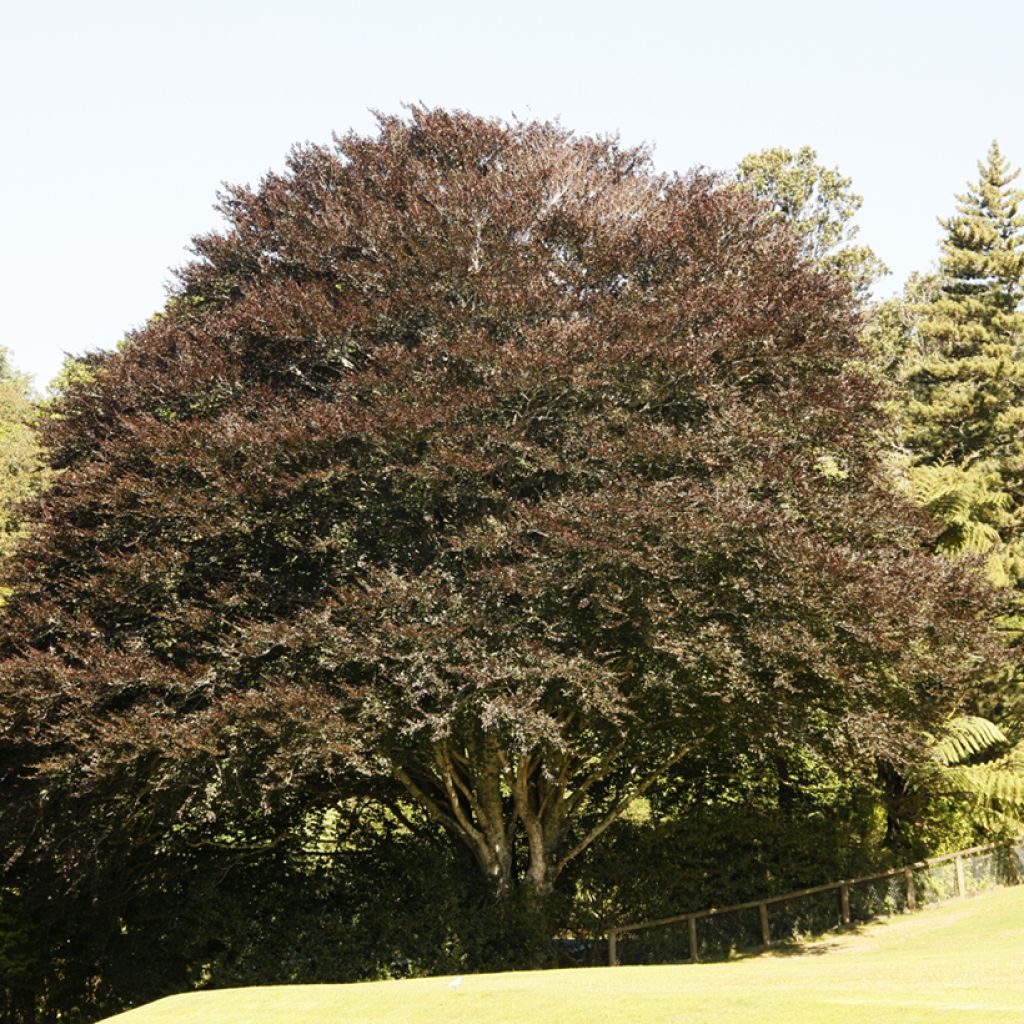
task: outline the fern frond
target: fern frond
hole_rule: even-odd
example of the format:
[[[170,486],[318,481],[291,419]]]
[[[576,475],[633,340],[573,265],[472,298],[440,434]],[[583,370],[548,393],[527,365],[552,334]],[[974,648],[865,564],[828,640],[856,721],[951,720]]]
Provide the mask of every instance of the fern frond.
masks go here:
[[[1019,835],[1024,828],[1024,812],[1016,812],[1012,809],[1004,811],[983,805],[972,808],[971,816],[975,824],[989,835]]]
[[[970,466],[947,464],[914,466],[909,470],[908,486],[912,498],[927,509],[941,523],[941,530],[935,541],[936,551],[952,557],[962,553],[983,554],[991,551],[989,574],[997,584],[1006,585],[1010,582],[1007,547],[1003,542],[1003,533],[1012,530],[1016,520],[1012,496],[1001,488],[1001,479],[997,470],[989,463],[980,462]]]
[[[943,734],[931,744],[932,766],[920,765],[916,774],[916,784],[964,801],[975,823],[990,832],[1021,831],[1024,827],[1024,742],[1006,751],[1010,742],[1002,729],[990,720],[975,716],[964,716],[951,721]]]
[[[1009,742],[1004,732],[994,723],[984,718],[973,716],[964,716],[951,721],[944,735],[935,741],[932,747],[933,754],[940,764],[947,767],[962,765],[971,758],[993,751]]]
[[[942,785],[947,791],[959,794],[975,800],[979,805],[1024,809],[1024,774],[983,765],[947,767],[942,773]]]

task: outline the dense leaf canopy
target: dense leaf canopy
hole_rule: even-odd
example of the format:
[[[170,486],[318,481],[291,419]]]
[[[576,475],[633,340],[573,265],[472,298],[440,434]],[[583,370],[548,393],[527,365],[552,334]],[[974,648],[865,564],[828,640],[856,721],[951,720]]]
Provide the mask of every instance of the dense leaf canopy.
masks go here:
[[[34,417],[29,379],[11,368],[6,349],[0,348],[0,558],[5,557],[18,538],[20,531],[21,505],[38,490],[41,483],[41,469],[37,444],[31,428]]]
[[[807,259],[800,238],[756,199],[707,175],[658,176],[644,153],[542,124],[512,124],[417,108],[406,118],[381,118],[378,135],[295,149],[285,172],[223,195],[224,232],[201,238],[165,311],[66,391],[46,425],[46,449],[58,474],[14,567],[0,678],[0,780],[11,798],[2,814],[7,852],[50,844],[67,856],[115,837],[226,836],[291,801],[318,801],[378,779],[464,842],[500,889],[522,874],[539,893],[670,765],[716,743],[801,744],[832,753],[889,756],[951,711],[993,647],[984,623],[993,598],[973,568],[928,555],[931,519],[895,495],[877,454],[883,421],[876,382],[862,369],[850,283]],[[520,834],[527,865],[512,856]]]
[[[859,230],[852,222],[863,201],[852,189],[852,181],[837,170],[819,165],[815,149],[805,146],[795,152],[782,147],[775,147],[749,154],[740,161],[737,170],[738,182],[768,204],[773,215],[787,222],[803,240],[803,250],[813,261],[849,279],[858,293],[865,294],[876,280],[889,271],[869,247],[853,244]]]

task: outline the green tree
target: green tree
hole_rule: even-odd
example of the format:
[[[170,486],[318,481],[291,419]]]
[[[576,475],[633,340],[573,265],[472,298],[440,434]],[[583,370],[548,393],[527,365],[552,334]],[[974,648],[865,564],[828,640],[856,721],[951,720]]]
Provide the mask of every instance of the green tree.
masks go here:
[[[34,411],[29,378],[13,369],[7,351],[0,346],[0,560],[7,556],[22,531],[21,507],[38,489],[41,483],[41,461],[37,442],[33,431]]]
[[[949,794],[967,803],[974,818],[982,827],[1019,835],[1024,823],[1024,743],[1014,744],[999,726],[986,719],[974,716],[962,716],[953,720],[933,742],[931,763],[922,767],[915,782],[933,792]]]
[[[942,243],[936,294],[913,308],[918,349],[906,367],[905,442],[917,465],[948,463],[966,467],[980,460],[993,461],[1005,488],[1013,493],[1017,507],[1024,501],[1024,313],[1020,308],[1024,278],[1024,194],[1012,184],[1018,176],[993,142],[985,161],[979,163],[979,179],[958,198],[957,214],[940,222],[946,233]]]
[[[838,272],[850,280],[859,294],[864,295],[878,278],[889,271],[869,247],[853,244],[859,230],[853,221],[864,200],[852,191],[852,181],[836,170],[818,164],[816,151],[807,145],[795,152],[781,147],[770,148],[747,156],[738,164],[737,177],[740,185],[767,203],[774,215],[790,224],[804,241],[804,253],[820,265]]]
[[[42,479],[42,466],[39,449],[33,430],[34,413],[29,378],[13,369],[7,349],[0,347],[0,561],[7,558],[23,531],[22,507],[39,489]],[[0,874],[0,979],[0,1015],[22,1009],[12,995],[13,988],[20,984],[24,987],[34,975],[38,976],[43,953],[32,918],[19,903],[19,893],[5,885]],[[9,596],[7,588],[0,588],[0,605]]]
[[[906,476],[912,499],[928,510],[942,525],[933,542],[933,550],[952,558],[962,554],[985,556],[988,576],[998,586],[1009,586],[1024,576],[1024,559],[1018,545],[1004,542],[1003,536],[1017,530],[1018,516],[1011,493],[1002,489],[1003,483],[997,470],[990,461],[964,466],[946,463],[911,466]]]
[[[249,837],[284,808],[326,804],[359,786],[433,821],[469,852],[496,893],[544,903],[587,849],[676,766],[727,740],[740,749],[786,743],[831,760],[869,759],[948,717],[997,646],[988,627],[998,595],[971,569],[923,551],[926,523],[911,503],[894,497],[876,444],[880,391],[859,362],[859,319],[849,280],[800,258],[804,240],[742,192],[711,175],[658,176],[643,153],[541,124],[510,124],[418,108],[408,119],[382,118],[379,135],[295,149],[286,172],[224,195],[225,230],[198,240],[173,304],[60,397],[43,428],[56,478],[11,577],[15,585],[0,663],[0,842],[5,858],[53,855],[72,873],[103,849]]]
[[[1015,590],[1019,608],[999,621],[1005,635],[1016,642],[1024,622],[1018,602],[1024,575],[1024,316],[1021,306],[1024,274],[1024,194],[1014,184],[1018,176],[993,142],[985,160],[978,164],[979,177],[958,199],[956,214],[940,222],[945,232],[937,274],[916,280],[895,317],[891,317],[878,333],[900,338],[893,348],[901,351],[892,364],[899,384],[896,403],[908,465],[906,474],[910,490],[943,524],[935,545],[947,554],[984,555],[992,581]],[[978,709],[1016,731],[1021,727],[1021,686],[1014,673],[997,675]]]

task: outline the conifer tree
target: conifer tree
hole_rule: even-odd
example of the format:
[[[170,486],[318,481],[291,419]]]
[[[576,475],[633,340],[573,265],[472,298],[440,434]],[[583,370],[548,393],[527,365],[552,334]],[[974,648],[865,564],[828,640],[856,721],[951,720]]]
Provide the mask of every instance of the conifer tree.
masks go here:
[[[979,163],[979,180],[958,197],[957,214],[940,222],[946,231],[940,261],[939,289],[932,299],[915,307],[919,349],[907,370],[906,443],[917,465],[951,464],[966,466],[981,460],[995,460],[1001,482],[1012,491],[1018,505],[1024,497],[1024,314],[1020,310],[1024,269],[1024,193],[1013,185],[1018,176],[993,142],[985,161]]]
[[[907,303],[910,345],[904,349],[902,415],[904,442],[910,461],[908,480],[912,496],[931,511],[943,525],[935,548],[948,554],[985,553],[989,577],[999,585],[1024,590],[1024,214],[1024,193],[1014,185],[1020,170],[1013,170],[994,141],[984,162],[978,163],[979,177],[958,199],[956,214],[940,222],[945,230],[938,275],[918,281],[916,292]],[[1009,725],[1022,717],[1022,690],[1016,672],[993,680],[994,692],[978,708]],[[1020,637],[1024,618],[1020,609],[1000,620],[1000,627],[1011,640]]]

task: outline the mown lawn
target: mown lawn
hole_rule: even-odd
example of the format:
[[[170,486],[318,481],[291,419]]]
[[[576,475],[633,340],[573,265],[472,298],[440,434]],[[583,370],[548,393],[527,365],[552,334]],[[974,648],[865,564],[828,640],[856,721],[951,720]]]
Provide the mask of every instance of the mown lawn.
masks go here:
[[[109,1024],[431,1024],[759,1024],[961,1024],[1024,1023],[1024,885],[885,921],[790,952],[773,953],[725,963],[677,966],[586,969],[465,976],[459,986],[452,988],[448,977],[345,985],[291,986],[211,991],[174,996],[109,1019]]]

